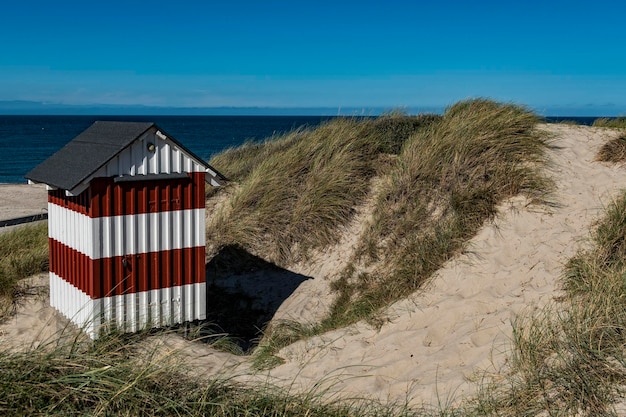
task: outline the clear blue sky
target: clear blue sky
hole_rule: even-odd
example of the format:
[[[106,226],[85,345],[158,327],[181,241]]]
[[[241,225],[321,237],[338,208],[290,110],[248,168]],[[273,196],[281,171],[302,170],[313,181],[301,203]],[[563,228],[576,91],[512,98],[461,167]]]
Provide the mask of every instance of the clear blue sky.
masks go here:
[[[394,0],[326,1],[162,1],[111,0],[106,2],[25,0],[6,3],[0,15],[0,100],[28,100],[68,104],[135,104],[172,107],[253,106],[267,107],[396,108],[426,109],[445,106],[469,97],[485,97],[529,106],[544,115],[626,115],[626,1],[574,1],[398,1]]]

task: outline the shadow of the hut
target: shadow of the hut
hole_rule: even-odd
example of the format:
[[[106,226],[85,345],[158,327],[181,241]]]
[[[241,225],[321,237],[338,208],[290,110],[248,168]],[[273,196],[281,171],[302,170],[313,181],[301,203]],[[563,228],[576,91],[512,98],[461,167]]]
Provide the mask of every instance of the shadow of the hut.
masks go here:
[[[301,283],[311,278],[285,269],[256,256],[237,246],[226,246],[206,264],[207,290],[207,316],[205,324],[216,331],[225,333],[246,352],[259,337],[262,330],[274,315],[280,306],[298,287]]]

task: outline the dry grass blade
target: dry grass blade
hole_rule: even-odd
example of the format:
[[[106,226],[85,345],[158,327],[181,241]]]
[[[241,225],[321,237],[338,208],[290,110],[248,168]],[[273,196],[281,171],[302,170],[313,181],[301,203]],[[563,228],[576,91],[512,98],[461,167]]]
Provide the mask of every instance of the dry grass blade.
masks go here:
[[[596,160],[604,162],[618,163],[622,163],[626,162],[626,136],[621,136],[611,140],[604,144],[598,152]]]

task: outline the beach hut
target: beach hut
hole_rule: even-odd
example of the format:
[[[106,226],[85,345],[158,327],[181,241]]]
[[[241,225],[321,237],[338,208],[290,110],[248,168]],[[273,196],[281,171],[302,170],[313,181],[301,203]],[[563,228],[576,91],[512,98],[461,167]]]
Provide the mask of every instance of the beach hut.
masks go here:
[[[97,121],[45,161],[26,174],[29,183],[45,183],[48,191],[48,225],[50,264],[50,304],[95,339],[103,325],[112,325],[123,331],[132,332],[149,327],[158,327],[204,319],[206,314],[205,239],[205,182],[219,187],[224,177],[153,123]]]

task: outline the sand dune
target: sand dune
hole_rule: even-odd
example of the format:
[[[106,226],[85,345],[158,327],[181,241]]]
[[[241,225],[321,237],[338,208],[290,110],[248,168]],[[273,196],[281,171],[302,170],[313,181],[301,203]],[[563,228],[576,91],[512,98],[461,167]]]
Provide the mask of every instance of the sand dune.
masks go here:
[[[343,395],[421,404],[458,399],[475,392],[476,382],[484,375],[498,374],[506,363],[513,322],[517,316],[541,307],[559,295],[559,281],[564,263],[584,244],[591,226],[618,191],[626,186],[623,168],[594,161],[596,151],[616,132],[596,128],[560,125],[546,125],[542,127],[554,135],[554,148],[550,153],[552,163],[551,174],[557,185],[551,206],[533,205],[519,197],[501,204],[497,220],[485,226],[471,242],[467,252],[450,262],[418,293],[391,306],[386,313],[389,321],[378,330],[362,323],[288,346],[278,353],[287,362],[267,374],[271,380],[285,386],[308,391],[324,382],[330,391]],[[324,288],[323,277],[315,277]]]
[[[541,125],[554,136],[550,172],[557,186],[550,205],[531,204],[523,198],[517,197],[503,203],[494,222],[486,225],[471,242],[467,251],[450,262],[435,275],[422,290],[388,308],[384,314],[388,320],[379,328],[361,323],[298,342],[283,349],[278,354],[286,362],[267,372],[257,373],[252,371],[246,359],[215,351],[206,346],[187,342],[173,335],[161,339],[164,349],[179,349],[203,374],[230,373],[245,381],[268,382],[282,386],[293,392],[319,390],[328,395],[374,399],[418,405],[458,400],[475,392],[477,379],[496,376],[505,369],[513,323],[518,316],[526,314],[549,303],[560,294],[559,285],[563,265],[585,243],[591,226],[618,191],[626,186],[624,168],[594,161],[595,154],[601,145],[617,134],[615,130],[567,125]],[[331,298],[329,283],[353,249],[355,239],[369,213],[365,206],[352,227],[347,230],[341,244],[320,254],[307,264],[294,266],[294,272],[308,277],[278,309],[276,318],[288,318],[305,322],[318,319],[327,311]],[[4,337],[37,328],[46,317],[29,311],[30,304],[25,304],[14,318],[0,327]]]

